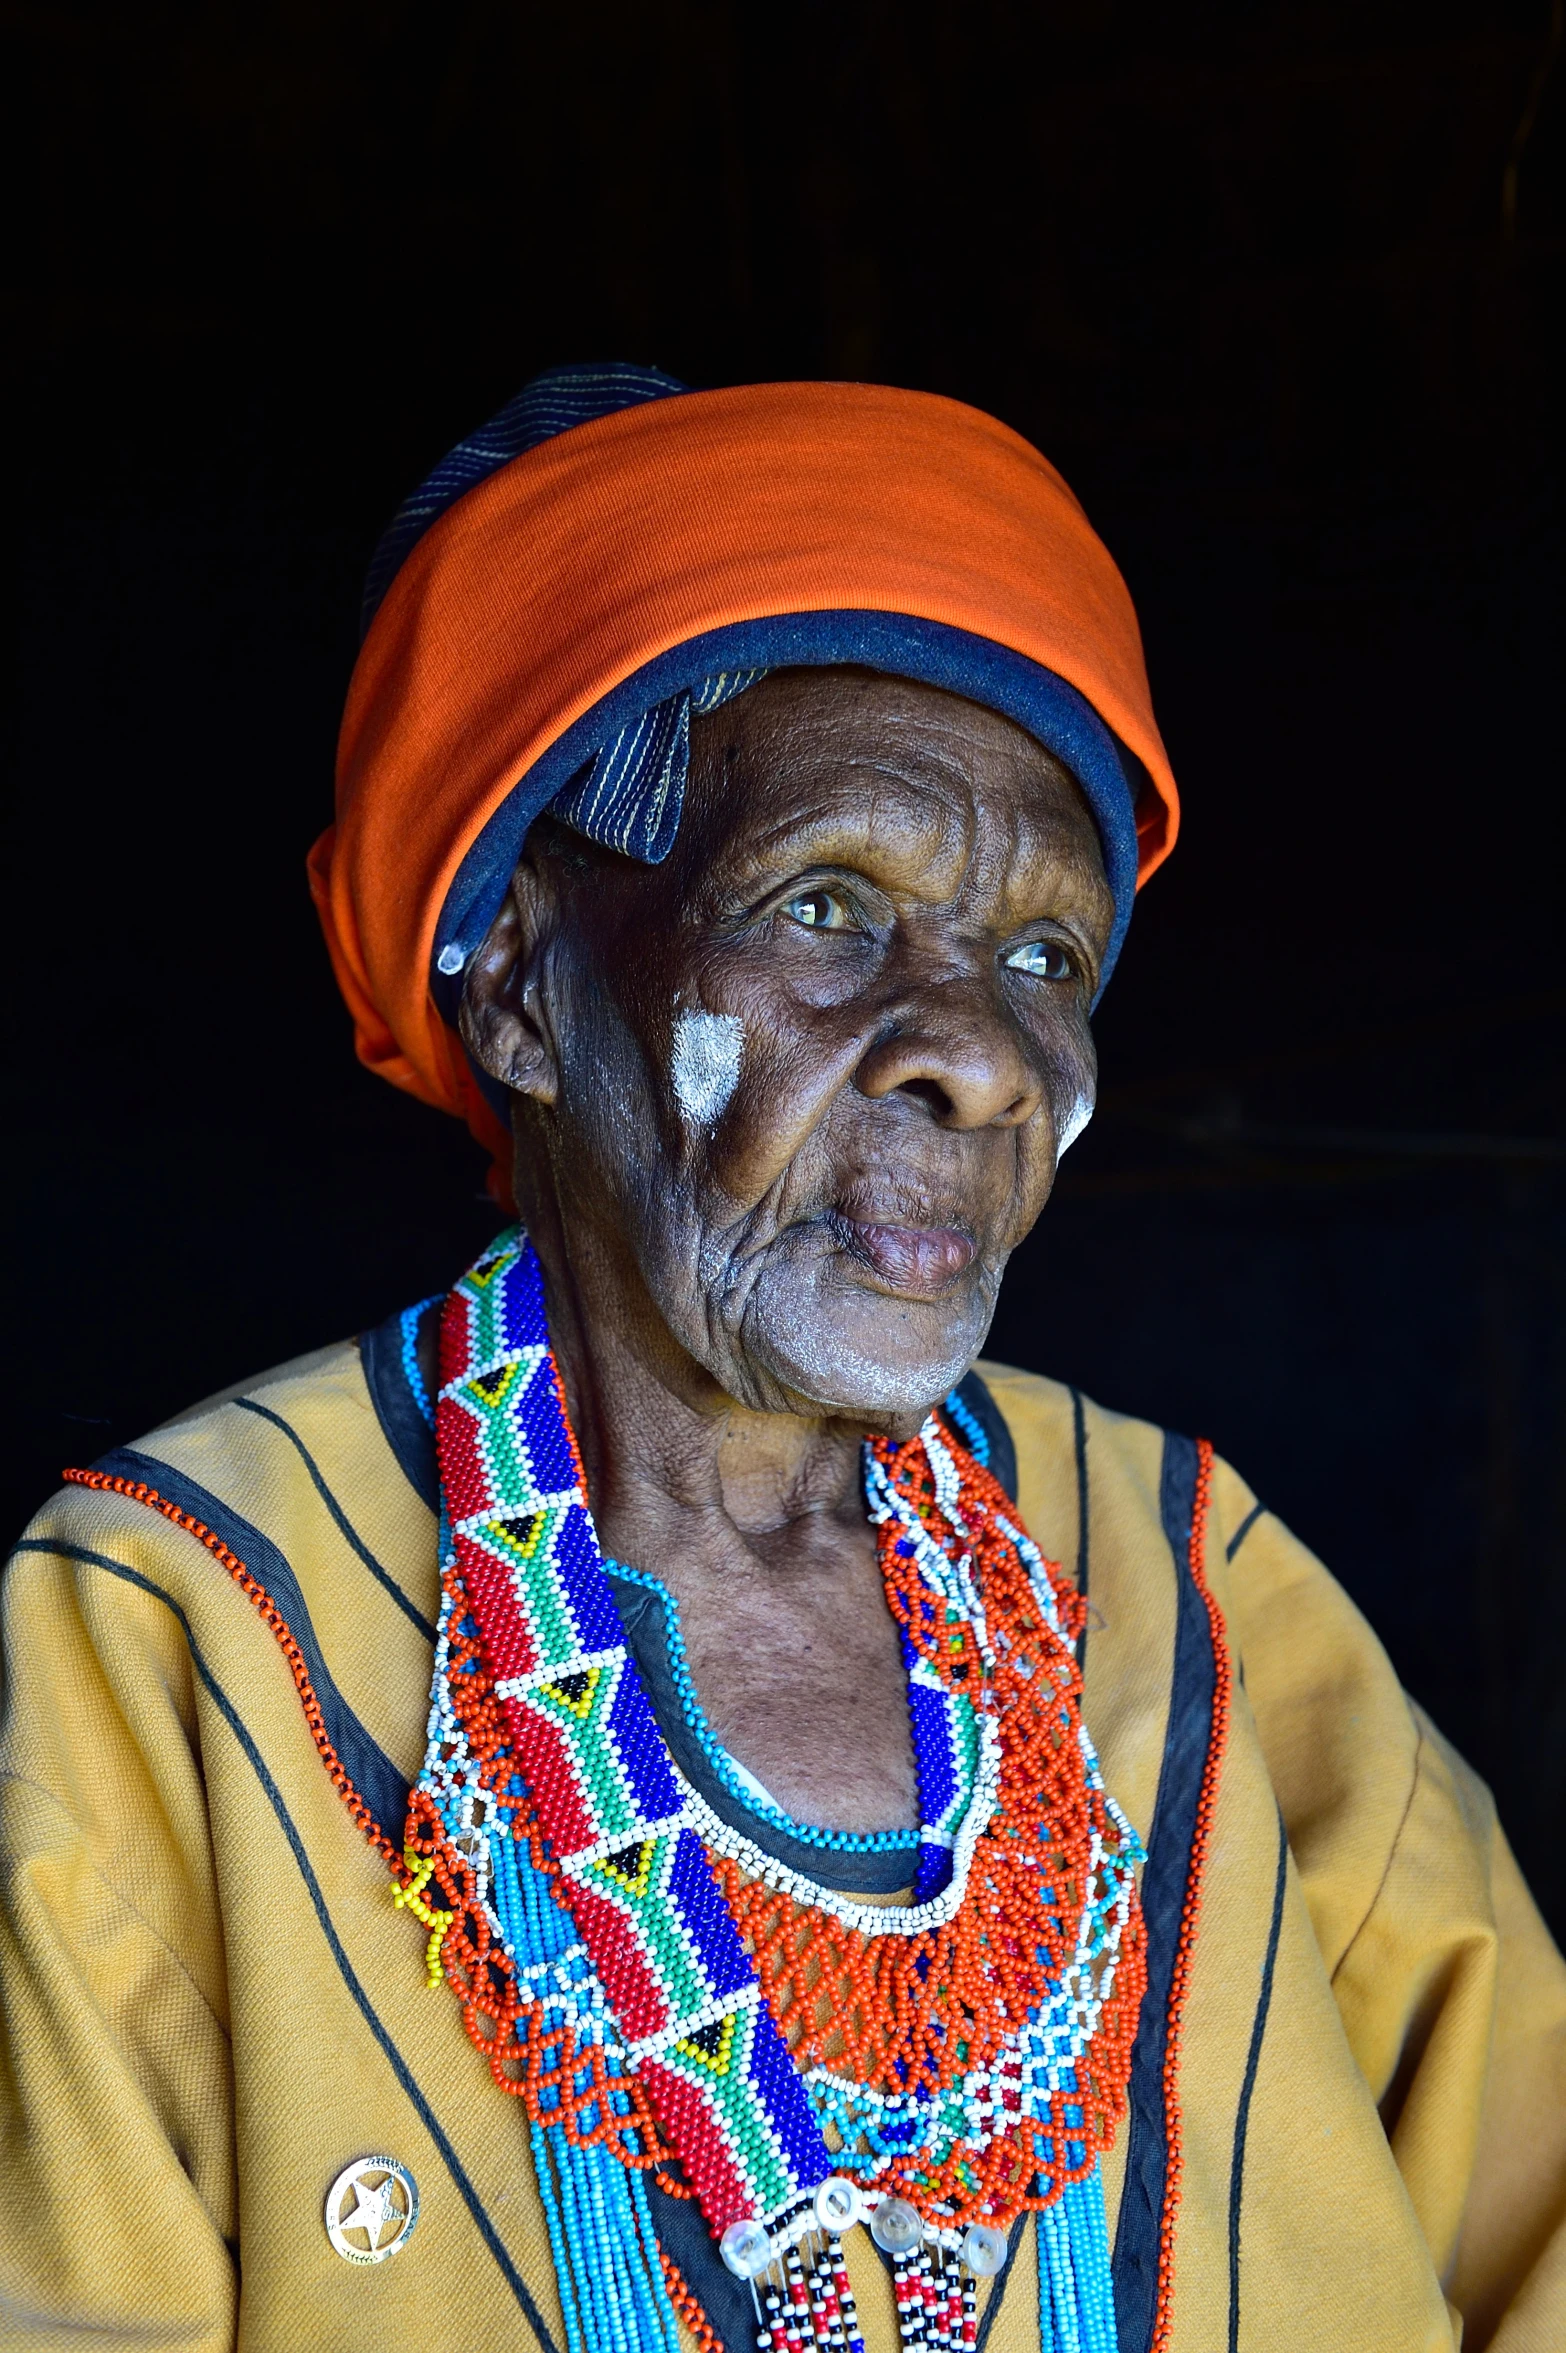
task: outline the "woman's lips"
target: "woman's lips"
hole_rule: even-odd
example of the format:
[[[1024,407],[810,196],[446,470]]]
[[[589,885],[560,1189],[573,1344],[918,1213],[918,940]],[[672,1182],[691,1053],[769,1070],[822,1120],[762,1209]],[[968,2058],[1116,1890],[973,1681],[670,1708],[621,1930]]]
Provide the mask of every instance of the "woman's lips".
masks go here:
[[[889,1289],[907,1297],[937,1297],[967,1271],[977,1251],[973,1237],[955,1228],[901,1226],[844,1217],[836,1221],[847,1248]]]

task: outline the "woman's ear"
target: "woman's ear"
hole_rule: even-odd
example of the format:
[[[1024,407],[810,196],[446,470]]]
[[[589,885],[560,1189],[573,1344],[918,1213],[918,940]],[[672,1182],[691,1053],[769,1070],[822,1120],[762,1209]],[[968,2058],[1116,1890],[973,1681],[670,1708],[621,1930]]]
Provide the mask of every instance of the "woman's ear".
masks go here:
[[[553,1035],[543,1008],[541,982],[545,948],[554,928],[555,907],[538,866],[523,853],[503,903],[481,945],[469,963],[459,1017],[460,1033],[470,1055],[487,1074],[514,1092],[546,1106],[556,1102],[560,1080]]]

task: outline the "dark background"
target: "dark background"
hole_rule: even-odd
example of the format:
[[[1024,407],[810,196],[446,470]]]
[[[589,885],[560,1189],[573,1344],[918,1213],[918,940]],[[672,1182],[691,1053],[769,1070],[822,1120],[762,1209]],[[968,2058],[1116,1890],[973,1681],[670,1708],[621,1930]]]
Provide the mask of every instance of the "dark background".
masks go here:
[[[1061,4],[521,5],[332,0],[227,8],[10,8],[6,502],[13,528],[5,720],[16,834],[7,861],[12,1222],[6,1523],[18,1525],[59,1474],[197,1396],[444,1286],[491,1225],[466,1137],[357,1069],[304,890],[303,851],[329,815],[334,728],[353,654],[359,580],[379,526],[435,457],[546,363],[624,355],[705,384],[779,375],[866,376],[953,393],[998,412],[1062,464],[1130,579],[1188,820],[1177,858],[1149,890],[1100,1020],[1104,1105],[1009,1282],[992,1347],[1129,1410],[1210,1435],[1349,1584],[1419,1696],[1486,1773],[1551,1917],[1566,1921],[1566,1139],[1559,880],[1563,155],[1559,4]]]

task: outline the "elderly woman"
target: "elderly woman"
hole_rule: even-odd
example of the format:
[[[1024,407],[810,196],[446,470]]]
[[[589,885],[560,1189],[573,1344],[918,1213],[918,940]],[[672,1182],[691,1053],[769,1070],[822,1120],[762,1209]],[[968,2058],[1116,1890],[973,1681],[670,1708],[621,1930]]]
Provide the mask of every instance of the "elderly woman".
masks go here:
[[[539,2353],[853,2353],[1317,2347],[1364,2353],[1566,2344],[1566,1979],[1477,1780],[1401,1692],[1377,1642],[1329,1576],[1206,1449],[979,1358],[1003,1273],[1095,1100],[1091,1014],[1177,810],[1124,587],[1059,476],[1014,434],[949,401],[855,385],[688,392],[657,374],[613,368],[544,377],[438,469],[382,542],[343,736],[337,825],[311,860],[317,900],[366,1063],[475,1126],[514,1222],[448,1294],[204,1405],[82,1472],[25,1536],[7,1575],[0,2268],[8,2346],[535,2346]]]

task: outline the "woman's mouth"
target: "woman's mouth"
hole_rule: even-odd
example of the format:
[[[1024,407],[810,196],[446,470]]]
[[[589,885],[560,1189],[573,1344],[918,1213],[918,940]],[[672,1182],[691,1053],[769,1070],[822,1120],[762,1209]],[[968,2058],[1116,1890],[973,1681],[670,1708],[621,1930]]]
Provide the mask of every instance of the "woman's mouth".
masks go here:
[[[888,1289],[906,1297],[931,1298],[939,1296],[966,1272],[977,1253],[973,1236],[952,1227],[916,1227],[857,1219],[838,1213],[832,1220],[842,1245]]]

